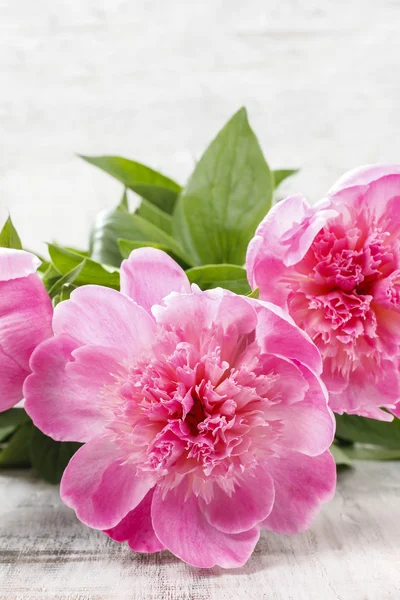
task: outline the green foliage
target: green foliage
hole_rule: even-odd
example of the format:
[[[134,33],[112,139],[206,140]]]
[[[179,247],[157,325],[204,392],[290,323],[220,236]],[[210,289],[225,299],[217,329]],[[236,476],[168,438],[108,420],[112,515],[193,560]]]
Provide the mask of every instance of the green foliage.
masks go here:
[[[257,287],[249,293],[248,292],[247,297],[257,299],[259,299],[260,292],[260,288],[258,287]]]
[[[136,214],[159,228],[169,235],[171,236],[173,232],[172,221],[171,216],[162,210],[153,205],[144,199],[143,198],[140,207],[137,209]]]
[[[0,414],[0,443],[4,442],[4,441],[22,425],[29,422],[29,418],[24,409],[18,408],[13,408],[1,413]]]
[[[162,229],[148,220],[136,214],[124,213],[118,210],[114,210],[100,213],[96,219],[92,229],[91,238],[91,255],[94,260],[104,263],[116,266],[120,265],[122,258],[118,242],[119,239],[128,240],[135,242],[148,242],[168,248],[173,254],[177,256],[187,264],[191,263],[176,240]]]
[[[0,233],[0,247],[10,248],[17,249],[22,249],[22,244],[19,236],[12,222],[11,217],[8,218],[2,229]]]
[[[195,170],[177,201],[173,217],[174,234],[195,266],[207,264],[232,264],[243,265],[248,244],[254,233],[257,226],[271,206],[273,187],[273,177],[265,160],[258,142],[248,122],[246,110],[242,108],[229,121],[209,146],[197,164]]]
[[[33,426],[31,422],[26,422],[19,426],[9,440],[7,444],[1,447],[0,454],[0,468],[23,468],[31,466],[30,453],[30,439]]]
[[[385,422],[358,416],[344,414],[342,415],[336,415],[336,437],[347,442],[356,442],[366,444],[374,444],[378,446],[394,449],[400,449],[400,420],[396,418],[391,422]]]
[[[171,179],[140,163],[116,156],[102,156],[96,157],[80,156],[87,162],[99,168],[115,178],[142,197],[163,210],[168,213],[172,213],[178,195],[181,189],[179,185]]]
[[[14,408],[0,414],[0,468],[22,468],[33,467],[41,478],[51,483],[58,483],[70,459],[81,445],[77,443],[63,442],[57,442],[47,436],[34,426],[24,409],[20,408]]]
[[[78,443],[68,442],[59,442],[55,441],[41,432],[38,428],[34,427],[30,439],[30,457],[32,466],[41,478],[50,483],[55,484],[60,482],[63,473],[70,460],[75,453],[82,445]]]
[[[73,281],[74,285],[96,284],[117,289],[119,289],[119,272],[111,268],[107,268],[99,263],[72,250],[53,244],[48,244],[48,248],[52,263],[52,272],[58,272],[58,276],[67,276],[64,283],[70,283]],[[46,274],[45,281],[49,280]],[[54,289],[54,282],[51,288]]]
[[[124,184],[126,190],[117,208],[100,213],[93,224],[90,245],[91,258],[100,263],[119,267],[123,258],[127,256],[127,242],[131,241],[133,248],[145,245],[162,248],[182,264],[191,267],[212,264],[232,264],[240,266],[244,264],[246,248],[258,224],[270,208],[273,190],[286,178],[297,172],[293,169],[284,169],[271,172],[264,158],[257,139],[249,125],[245,108],[236,113],[220,132],[202,156],[184,189],[171,179],[142,164],[118,156],[81,157],[106,172]],[[135,213],[130,213],[126,191],[127,187],[143,198]]]
[[[337,467],[349,467],[353,464],[351,460],[344,449],[340,445],[333,443],[330,448],[330,450],[334,458]]]
[[[50,297],[60,296],[64,290],[74,282],[79,276],[86,265],[86,257],[79,264],[57,280],[52,286],[49,291]]]
[[[222,287],[238,294],[248,295],[250,289],[248,284],[246,270],[238,265],[222,264],[212,264],[203,266],[190,268],[186,273],[191,283],[195,283],[203,290],[205,290],[217,287]]]
[[[297,173],[299,169],[282,169],[280,170],[273,170],[274,185],[275,190],[284,180]]]

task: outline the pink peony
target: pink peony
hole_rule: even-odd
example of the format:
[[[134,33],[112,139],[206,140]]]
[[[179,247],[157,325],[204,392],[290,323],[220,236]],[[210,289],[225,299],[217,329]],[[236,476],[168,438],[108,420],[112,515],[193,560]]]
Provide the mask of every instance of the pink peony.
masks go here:
[[[37,345],[52,335],[51,323],[52,315],[52,307],[50,299],[42,282],[36,273],[36,269],[40,265],[40,261],[33,255],[24,251],[5,248],[0,248],[0,411],[5,411],[19,402],[22,398],[22,388],[25,379],[30,372],[29,365],[30,356]]]
[[[302,196],[291,197],[276,205],[262,222],[248,248],[247,263],[249,282],[253,287],[260,286],[260,298],[273,302],[286,309],[297,324],[308,333],[321,352],[324,364],[323,379],[330,393],[330,407],[340,414],[344,412],[389,421],[393,418],[384,408],[400,416],[400,169],[400,165],[378,165],[364,167],[348,173],[331,189],[326,198],[311,207]]]
[[[247,561],[259,539],[260,527],[290,534],[306,529],[321,503],[331,499],[335,486],[335,466],[328,449],[334,435],[334,422],[319,375],[322,369],[319,352],[307,337],[275,307],[219,289],[203,292],[190,285],[185,273],[166,253],[150,248],[135,250],[121,267],[121,292],[93,285],[79,288],[55,309],[53,324],[55,337],[41,344],[30,361],[33,372],[25,384],[26,409],[38,427],[57,440],[86,442],[70,461],[61,482],[61,497],[85,524],[104,531],[115,541],[127,541],[132,550],[151,553],[166,548],[188,563],[200,567],[239,567]]]

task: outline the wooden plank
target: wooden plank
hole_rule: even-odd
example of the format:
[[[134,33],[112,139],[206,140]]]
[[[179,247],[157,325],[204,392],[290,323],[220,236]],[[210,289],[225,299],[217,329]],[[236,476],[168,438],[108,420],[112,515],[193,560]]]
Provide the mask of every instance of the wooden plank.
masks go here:
[[[248,564],[241,569],[228,571],[216,568],[209,571],[190,567],[176,559],[167,551],[153,555],[142,555],[131,552],[128,547],[111,541],[104,534],[88,529],[76,519],[73,512],[61,503],[57,488],[36,480],[30,472],[0,473],[0,600],[128,600],[260,600],[388,600],[400,597],[398,571],[400,551],[400,463],[358,463],[356,469],[341,474],[335,500],[324,508],[308,532],[295,536],[281,536],[265,532]]]

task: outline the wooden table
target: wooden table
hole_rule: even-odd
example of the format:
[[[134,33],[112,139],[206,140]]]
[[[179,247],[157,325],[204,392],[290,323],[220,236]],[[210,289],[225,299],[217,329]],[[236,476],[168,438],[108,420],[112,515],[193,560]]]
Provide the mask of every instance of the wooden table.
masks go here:
[[[308,532],[288,537],[264,532],[251,560],[242,569],[227,571],[217,568],[208,571],[187,566],[166,551],[153,555],[133,554],[127,546],[114,543],[101,533],[88,529],[77,520],[73,512],[61,503],[57,488],[39,481],[29,472],[1,472],[0,477],[0,600],[7,600],[231,600],[398,600],[400,596],[399,564],[400,552],[400,463],[360,463],[355,468],[341,473],[336,496],[330,505],[326,505]]]

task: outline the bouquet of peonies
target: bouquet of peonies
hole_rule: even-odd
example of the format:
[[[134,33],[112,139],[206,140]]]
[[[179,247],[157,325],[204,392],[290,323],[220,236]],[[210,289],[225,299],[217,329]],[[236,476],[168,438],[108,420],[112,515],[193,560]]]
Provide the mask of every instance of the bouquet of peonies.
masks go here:
[[[99,215],[92,229],[89,252],[49,244],[49,262],[25,251],[10,218],[0,234],[0,468],[31,465],[46,481],[61,482],[61,497],[82,522],[139,552],[155,552],[166,548],[193,566],[239,567],[250,557],[262,529],[288,534],[306,530],[321,504],[333,498],[336,481],[336,463],[349,465],[354,458],[400,459],[400,330],[400,164],[360,167],[341,178],[320,202],[312,206],[300,195],[273,204],[275,189],[294,170],[270,171],[243,108],[231,119],[207,149],[185,187],[143,165],[118,157],[83,158],[123,182],[126,190],[116,210]],[[131,189],[142,198],[138,209],[129,211],[126,189]],[[12,408],[24,398],[24,408]]]

